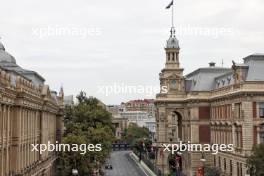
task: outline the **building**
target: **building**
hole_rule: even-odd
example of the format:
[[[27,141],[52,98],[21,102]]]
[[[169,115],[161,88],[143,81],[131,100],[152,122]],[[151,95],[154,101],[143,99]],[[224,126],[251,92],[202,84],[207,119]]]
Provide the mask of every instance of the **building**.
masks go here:
[[[122,107],[119,105],[107,105],[107,111],[111,113],[113,117],[120,117],[120,112],[123,112],[124,111]]]
[[[67,95],[69,96],[64,96],[64,105],[66,106],[70,106],[70,107],[74,106],[74,96],[72,95]]]
[[[149,117],[148,113],[143,111],[123,111],[125,112],[120,112],[121,117],[128,120],[128,123],[134,123],[138,125],[140,127],[144,127],[148,128],[150,132],[154,135],[156,130],[155,129],[156,124],[155,119],[156,118]]]
[[[140,127],[141,127],[145,126],[145,122],[148,118],[148,114],[147,112],[139,111],[123,111],[125,112],[121,112],[120,114],[122,118],[128,119],[129,124],[130,123],[134,123],[138,125]]]
[[[194,176],[198,168],[203,166],[203,161],[220,169],[224,175],[239,176],[244,176],[249,170],[246,165],[246,159],[251,153],[253,145],[264,141],[264,54],[255,54],[245,57],[243,63],[233,63],[232,68],[217,67],[214,63],[210,63],[208,67],[200,68],[184,76],[183,70],[180,66],[180,59],[179,55],[180,51],[179,43],[176,37],[174,28],[173,27],[165,48],[166,56],[165,68],[159,73],[160,86],[167,86],[168,93],[158,93],[155,100],[156,109],[156,141],[157,157],[156,164],[163,173],[169,173],[173,167],[170,161],[177,157],[178,169],[188,176]],[[173,155],[169,152],[164,152],[163,144],[178,144],[180,140],[186,143],[189,141],[193,144],[234,144],[234,151],[224,152],[220,152],[214,155],[209,152],[197,152],[193,151],[180,153]]]
[[[50,152],[46,151],[42,154],[36,151],[32,151],[32,147],[31,144],[46,144],[49,142],[54,143],[61,140],[63,124],[62,122],[63,114],[63,90],[60,91],[59,95],[49,89],[49,86],[44,84],[44,78],[34,71],[24,69],[17,65],[15,58],[8,53],[6,51],[2,43],[0,43],[0,176],[14,175],[47,176],[51,176],[54,168],[54,162],[57,157],[55,152]]]
[[[131,100],[125,103],[122,103],[121,106],[127,111],[142,111],[147,112],[150,118],[155,117],[155,109],[154,100],[152,99],[144,99],[142,100]]]
[[[115,129],[115,135],[117,139],[121,139],[124,134],[125,129],[129,128],[128,127],[128,119],[124,118],[123,119],[120,115],[120,117],[116,117],[112,118],[112,123]]]

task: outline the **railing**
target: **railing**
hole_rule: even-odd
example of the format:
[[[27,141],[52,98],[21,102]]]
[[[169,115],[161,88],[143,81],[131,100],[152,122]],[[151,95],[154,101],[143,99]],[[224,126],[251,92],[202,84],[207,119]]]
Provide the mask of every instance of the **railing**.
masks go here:
[[[156,174],[158,176],[166,176],[162,173],[161,168],[160,170],[157,166],[156,168],[154,161],[152,161],[147,157],[145,153],[142,153],[141,158],[142,161],[148,166],[150,170]],[[140,155],[138,151],[134,150],[133,151],[139,158],[140,156]]]

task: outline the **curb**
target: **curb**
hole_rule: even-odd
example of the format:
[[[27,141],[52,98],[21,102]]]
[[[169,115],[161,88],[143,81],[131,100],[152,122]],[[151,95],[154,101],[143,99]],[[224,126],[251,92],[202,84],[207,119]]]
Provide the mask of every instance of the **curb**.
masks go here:
[[[132,152],[129,154],[130,156],[134,161],[143,171],[147,176],[158,176],[150,169],[149,168],[142,160],[139,164],[139,158]]]

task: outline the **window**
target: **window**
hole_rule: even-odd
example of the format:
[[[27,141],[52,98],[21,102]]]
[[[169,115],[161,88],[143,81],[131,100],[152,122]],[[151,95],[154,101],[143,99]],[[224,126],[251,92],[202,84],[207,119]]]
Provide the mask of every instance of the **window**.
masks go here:
[[[233,164],[231,159],[230,162],[230,175],[234,175],[232,174],[233,172],[233,166],[232,168]]]
[[[224,171],[226,171],[226,159],[224,157]]]
[[[171,80],[171,83],[170,88],[172,89],[176,89],[177,87],[176,88],[177,81],[175,80]]]
[[[260,132],[260,143],[264,143],[264,132]]]
[[[235,106],[235,117],[237,118],[241,118],[241,103],[236,103]]]
[[[216,166],[216,156],[214,156],[214,166]]]
[[[259,114],[260,118],[264,118],[264,103],[259,103]]]

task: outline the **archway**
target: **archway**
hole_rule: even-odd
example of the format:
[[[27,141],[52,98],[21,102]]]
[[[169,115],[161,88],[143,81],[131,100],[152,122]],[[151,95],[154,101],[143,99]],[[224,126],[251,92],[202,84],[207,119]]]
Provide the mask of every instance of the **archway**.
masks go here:
[[[182,121],[183,120],[182,116],[179,112],[175,111],[173,111],[172,118],[172,125],[176,127],[173,129],[174,133],[174,136],[175,134],[178,140],[182,140],[182,130],[183,126]]]

